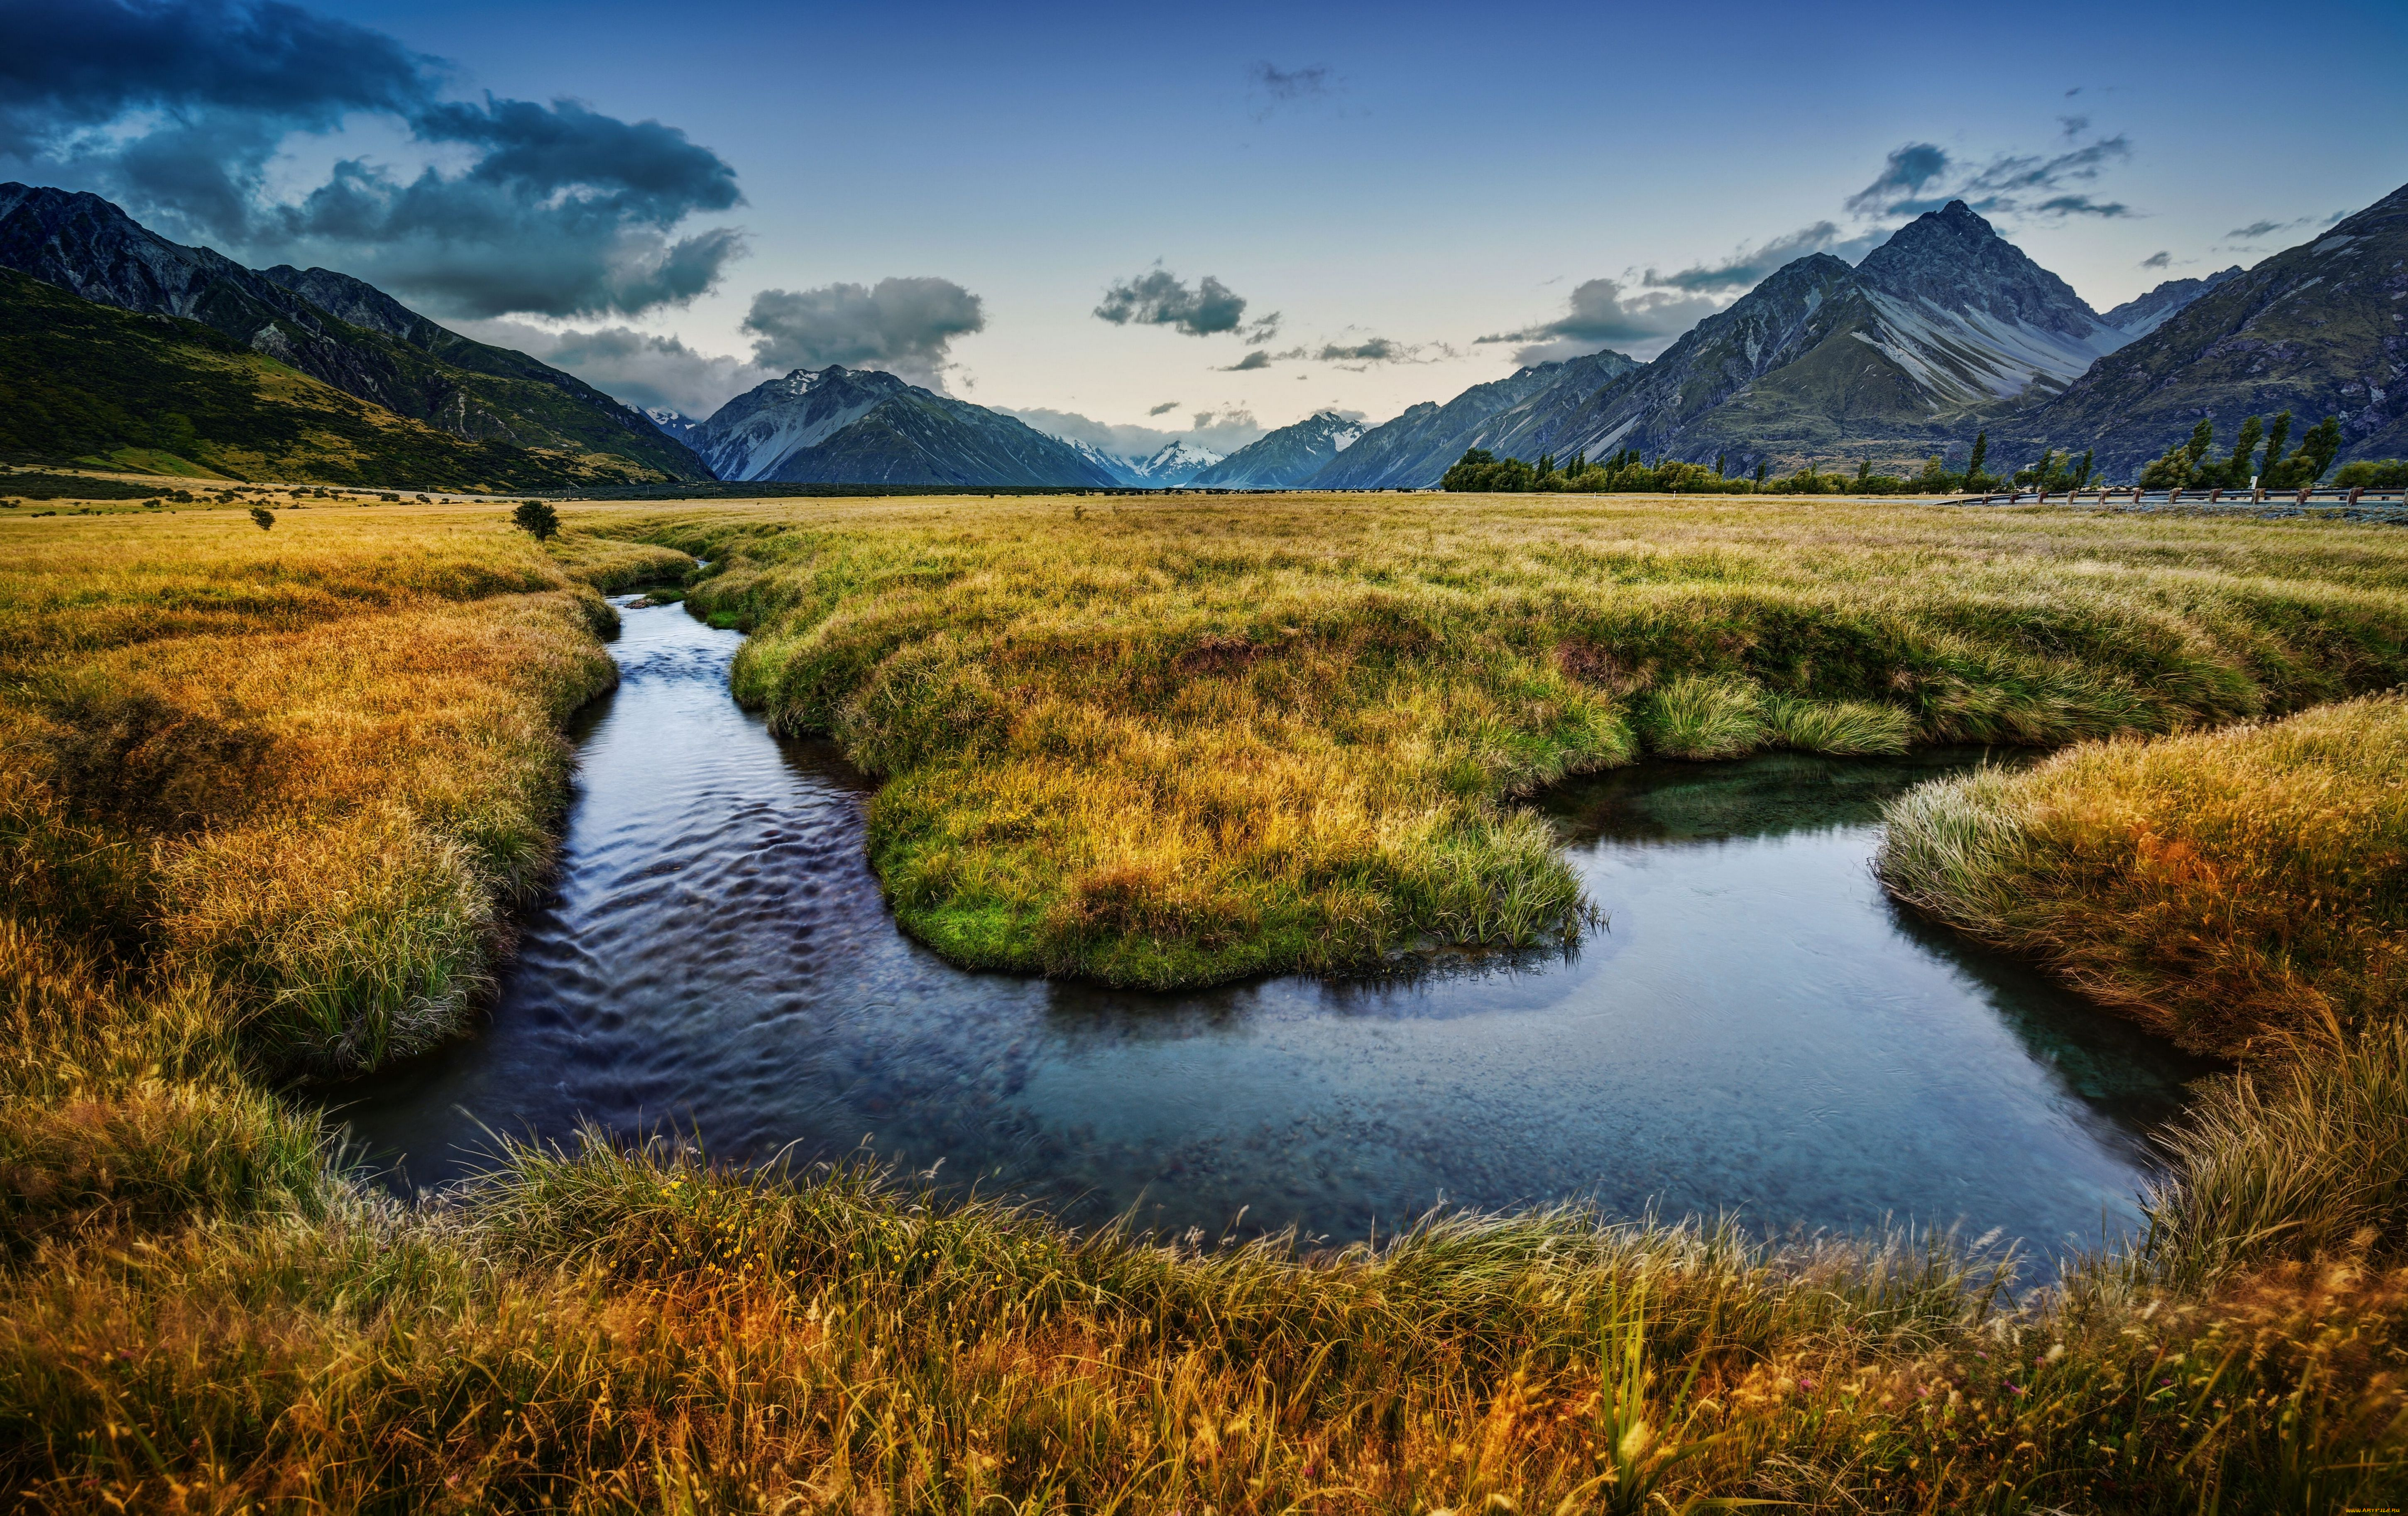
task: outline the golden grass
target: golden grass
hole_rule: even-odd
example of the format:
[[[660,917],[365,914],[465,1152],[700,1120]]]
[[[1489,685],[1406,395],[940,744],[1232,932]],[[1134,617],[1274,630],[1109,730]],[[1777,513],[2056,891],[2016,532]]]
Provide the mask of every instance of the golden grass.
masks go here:
[[[686,561],[658,550],[584,542],[582,565],[543,554],[491,509],[389,509],[366,514],[288,512],[265,535],[242,516],[106,517],[9,524],[9,572],[1,578],[0,855],[17,908],[60,935],[133,956],[165,973],[206,976],[262,1023],[258,1055],[339,1068],[426,1046],[455,1029],[482,983],[509,907],[541,880],[566,790],[565,717],[616,677],[594,637],[616,614],[571,567],[593,577],[681,570]]]
[[[666,1149],[519,1154],[487,1184],[413,1209],[374,1197],[339,1173],[316,1114],[263,1080],[268,1070],[373,1062],[441,1029],[490,960],[512,895],[540,873],[565,768],[559,721],[608,679],[591,583],[676,571],[684,557],[571,535],[540,551],[484,511],[385,509],[251,528],[240,516],[64,518],[0,526],[0,856],[9,882],[0,923],[0,1478],[30,1510],[1322,1512],[1687,1511],[1763,1499],[1829,1510],[2335,1510],[2408,1501],[2408,1320],[2389,1200],[2363,1194],[2343,1237],[2282,1232],[2213,1270],[2178,1271],[2149,1253],[2075,1268],[2063,1290],[2014,1302],[1992,1269],[1943,1238],[1770,1248],[1697,1227],[1613,1225],[1577,1210],[1434,1221],[1382,1246],[1308,1259],[1277,1242],[1211,1251],[1064,1230],[1010,1207],[922,1195],[855,1172],[734,1176]],[[1929,709],[1835,679],[1770,679],[1700,581],[1652,612],[1655,641],[1545,644],[1568,617],[1532,610],[1518,642],[1478,619],[1516,603],[1476,582],[1440,657],[1406,640],[1383,653],[1365,621],[1360,582],[1266,654],[1235,654],[1236,600],[1154,633],[1133,612],[1106,638],[1110,594],[1068,595],[1050,651],[962,616],[954,651],[910,665],[933,691],[988,655],[1012,699],[995,755],[1015,754],[1025,709],[1066,722],[1210,649],[1156,712],[1166,751],[1265,755],[1335,718],[1354,738],[1308,740],[1306,765],[1405,829],[1431,809],[1509,837],[1501,791],[1603,749],[1536,742],[1512,690],[1612,719],[1642,742],[1766,740],[1879,748],[1928,731]],[[817,578],[764,560],[765,511],[710,528],[748,546],[707,606],[796,621],[747,661],[748,688],[783,701],[811,660],[885,646],[837,704],[862,751],[956,751],[913,735],[898,658],[979,600],[944,565],[995,549],[996,521],[919,537],[949,503],[822,518]],[[2082,567],[2078,525],[1963,517],[1971,564],[2030,529],[2060,579],[2176,576],[2214,607],[2238,706],[2309,699],[2361,677],[2348,661],[2390,593],[2390,539],[2349,531],[2102,539],[2103,568]],[[1135,766],[1125,721],[1096,737],[1117,782],[1145,773],[1193,819],[1198,788],[1174,765]],[[2379,1166],[2389,1105],[2329,1107]],[[2184,710],[2115,666],[2077,691],[2114,688],[2165,722]],[[1637,675],[1693,615],[1712,657]],[[1771,556],[1768,522],[1680,552]],[[1797,514],[1799,555],[1870,526]],[[1491,521],[1448,560],[1466,566],[1523,529]],[[895,582],[913,540],[935,557],[921,591]],[[1281,787],[1222,791],[1227,827]],[[1288,548],[1307,568],[1324,553],[1299,515]],[[2228,1185],[2184,1211],[2213,1223]]]
[[[1166,987],[1263,971],[1359,969],[1429,944],[1530,945],[1570,929],[1583,908],[1576,883],[1515,795],[1570,773],[1645,753],[1719,759],[1774,745],[1857,753],[1947,740],[2046,744],[2255,717],[2385,687],[2408,676],[2408,537],[2360,528],[1792,500],[1447,497],[784,503],[606,519],[604,527],[711,560],[689,603],[753,635],[737,666],[737,693],[786,732],[829,734],[884,784],[872,814],[872,856],[906,928],[958,962]]]
[[[2283,720],[2163,739],[2086,744],[2019,772],[1985,771],[1920,787],[1892,805],[1879,869],[1895,894],[1966,931],[2050,965],[2091,995],[2122,1008],[2194,1050],[2240,1056],[2258,1044],[2325,1043],[2408,1009],[2408,697],[2394,694],[2325,707]]]

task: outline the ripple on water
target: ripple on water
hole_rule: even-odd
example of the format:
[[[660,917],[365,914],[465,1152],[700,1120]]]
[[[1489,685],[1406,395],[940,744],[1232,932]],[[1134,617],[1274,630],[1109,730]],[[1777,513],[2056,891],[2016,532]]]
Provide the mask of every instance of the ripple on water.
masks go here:
[[[623,681],[587,725],[556,896],[531,916],[486,1029],[439,1054],[336,1094],[356,1137],[404,1182],[440,1182],[480,1165],[494,1133],[563,1139],[584,1119],[624,1133],[674,1124],[718,1155],[836,1157],[857,1148],[1032,1195],[1077,1222],[1125,1212],[1165,1228],[1285,1225],[1342,1238],[1394,1224],[1440,1200],[1491,1208],[1584,1195],[1621,1214],[1737,1211],[1762,1226],[1856,1228],[1897,1218],[1996,1227],[2046,1247],[2130,1224],[2152,1130],[2204,1065],[2006,962],[1895,910],[1869,874],[1881,802],[1910,782],[1977,759],[1965,751],[1861,761],[1780,755],[1718,765],[1648,765],[1565,787],[1544,802],[1610,924],[1556,958],[1457,962],[1419,979],[1342,982],[1284,978],[1172,996],[962,972],[900,936],[863,850],[867,785],[824,745],[780,742],[727,696],[727,665],[741,640],[670,608],[627,609],[614,650]]]

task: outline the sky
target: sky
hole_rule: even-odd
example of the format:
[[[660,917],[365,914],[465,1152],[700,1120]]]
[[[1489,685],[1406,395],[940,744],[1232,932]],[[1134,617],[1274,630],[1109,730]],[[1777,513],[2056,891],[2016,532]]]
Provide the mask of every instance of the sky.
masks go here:
[[[2274,10],[2212,0],[2186,5],[1299,5],[1181,7],[495,0],[0,0],[0,175],[108,194],[155,229],[254,264],[311,263],[360,275],[454,328],[537,353],[631,401],[701,414],[770,375],[831,362],[882,369],[1125,451],[1183,435],[1223,449],[1325,408],[1378,421],[1534,362],[1611,347],[1645,359],[1788,257],[1823,250],[1855,260],[1915,212],[1960,196],[2100,310],[2171,279],[2256,262],[2408,182],[2408,5],[2315,0]]]

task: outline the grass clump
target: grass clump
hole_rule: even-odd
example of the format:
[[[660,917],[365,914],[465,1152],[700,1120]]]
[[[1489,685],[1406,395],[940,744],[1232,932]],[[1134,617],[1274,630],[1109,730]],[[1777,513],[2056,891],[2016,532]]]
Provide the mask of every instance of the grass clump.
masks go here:
[[[2305,1041],[2325,1043],[2398,1015],[2408,1003],[2408,697],[2391,694],[2325,707],[2276,722],[2166,738],[2085,745],[2020,772],[1984,771],[1919,787],[1893,804],[1878,868],[1892,892],[1921,909],[1998,945],[2048,963],[2088,994],[2124,1008],[2191,1049],[2230,1055]]]
[[[1891,752],[1931,742],[2058,743],[2258,717],[2387,686],[2408,672],[2408,542],[2364,529],[1756,500],[1306,498],[1123,503],[1092,512],[1057,503],[856,502],[726,508],[635,522],[620,529],[710,561],[688,603],[753,635],[738,665],[737,692],[786,733],[828,735],[884,783],[871,816],[872,856],[904,925],[959,963],[1168,987],[1265,971],[1360,969],[1427,943],[1526,945],[1564,932],[1583,907],[1576,883],[1513,801],[1538,785],[1648,753],[1712,760],[1775,745],[1828,752]]]
[[[295,1068],[345,1071],[428,1046],[456,1029],[484,984],[509,906],[543,879],[567,788],[563,720],[616,677],[595,635],[616,621],[592,581],[681,573],[688,561],[658,549],[572,538],[557,555],[528,545],[501,513],[408,509],[354,521],[295,516],[270,540],[237,517],[108,518],[11,528],[9,571],[0,578],[0,868],[18,913],[54,938],[159,975],[202,980],[242,1023],[248,1055]]]

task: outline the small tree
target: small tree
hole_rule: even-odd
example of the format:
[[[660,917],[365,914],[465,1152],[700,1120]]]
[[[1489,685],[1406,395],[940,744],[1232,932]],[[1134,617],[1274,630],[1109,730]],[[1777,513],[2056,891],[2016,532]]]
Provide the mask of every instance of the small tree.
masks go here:
[[[273,512],[262,507],[252,507],[249,512],[250,518],[258,528],[264,532],[269,531],[275,525],[275,517]]]
[[[2232,454],[2216,483],[2225,488],[2244,488],[2253,475],[2259,472],[2253,464],[2253,459],[2263,431],[2263,425],[2259,418],[2254,415],[2245,419],[2238,434]]]
[[[2292,423],[2292,412],[2286,410],[2277,414],[2268,431],[2264,464],[2260,475],[2260,483],[2268,488],[2279,488],[2284,451],[2286,445]]]
[[[1971,451],[1965,473],[1966,486],[1969,490],[1981,487],[1985,479],[1983,470],[1987,451],[1986,430],[1978,432]]]
[[[542,501],[529,500],[519,505],[513,512],[513,523],[541,543],[556,534],[559,525],[556,510],[550,505]]]

